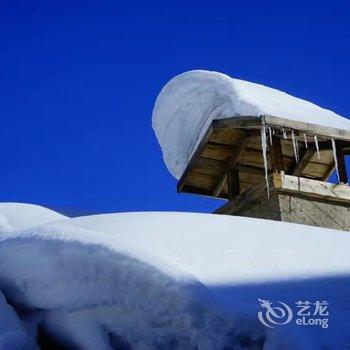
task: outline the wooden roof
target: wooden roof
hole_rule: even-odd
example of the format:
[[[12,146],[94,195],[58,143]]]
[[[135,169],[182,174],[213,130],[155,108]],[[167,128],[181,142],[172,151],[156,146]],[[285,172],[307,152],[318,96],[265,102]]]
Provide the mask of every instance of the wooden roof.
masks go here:
[[[350,154],[350,131],[293,121],[286,119],[270,116],[261,116],[259,117],[236,117],[218,120],[214,120],[203,137],[178,183],[178,192],[183,192],[199,194],[227,199],[231,198],[232,189],[228,190],[228,182],[237,195],[265,178],[261,136],[261,130],[263,126],[271,130],[272,146],[268,137],[267,143],[268,165],[269,173],[282,170],[287,174],[317,180],[326,181],[335,167],[331,139],[336,140],[337,152],[341,155]],[[293,143],[291,137],[292,130],[297,141],[299,162],[295,160]],[[320,152],[320,160],[318,156],[314,136],[317,135]],[[306,149],[305,136],[307,140],[308,147]],[[286,133],[287,139],[283,138]],[[274,144],[279,145],[279,149]]]

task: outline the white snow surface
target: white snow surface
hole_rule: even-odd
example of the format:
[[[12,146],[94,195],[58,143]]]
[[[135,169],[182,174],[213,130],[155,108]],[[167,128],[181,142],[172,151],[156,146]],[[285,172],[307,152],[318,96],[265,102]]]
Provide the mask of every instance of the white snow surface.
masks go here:
[[[99,215],[60,220],[33,227],[32,223],[19,231],[0,231],[0,290],[7,300],[0,295],[0,350],[8,349],[5,344],[11,344],[11,349],[35,349],[34,339],[38,328],[43,329],[62,344],[73,349],[260,349],[268,350],[328,349],[345,349],[350,343],[348,332],[350,325],[350,258],[348,252],[350,233],[264,220],[207,214],[154,212],[156,213],[124,213]],[[264,328],[257,320],[257,314],[260,309],[258,298],[283,301],[292,305],[299,300],[328,300],[331,305],[331,326],[327,329],[312,327],[298,327],[292,324],[273,329]],[[2,205],[0,212],[5,211],[6,205]]]
[[[153,112],[152,124],[163,153],[163,157],[168,170],[179,180],[188,163],[196,147],[213,119],[218,119],[239,116],[251,116],[270,115],[287,119],[350,130],[350,121],[329,110],[320,107],[310,102],[292,96],[278,90],[261,85],[233,78],[221,73],[201,70],[194,70],[179,75],[170,80],[163,88],[156,101]]]
[[[20,203],[0,203],[0,232],[11,232],[24,229],[54,221],[61,220],[67,217],[56,212],[41,206],[32,204]]]

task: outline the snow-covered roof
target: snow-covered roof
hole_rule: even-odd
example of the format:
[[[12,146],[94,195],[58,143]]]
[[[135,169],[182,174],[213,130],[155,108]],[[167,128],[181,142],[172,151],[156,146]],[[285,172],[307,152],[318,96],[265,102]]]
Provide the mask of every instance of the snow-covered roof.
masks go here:
[[[269,115],[306,123],[310,123],[328,127],[350,130],[350,121],[331,111],[304,100],[297,98],[285,93],[265,86],[233,78],[221,73],[197,70],[184,73],[170,80],[161,91],[154,106],[152,121],[153,127],[163,152],[164,161],[169,170],[176,178],[180,178],[188,163],[193,152],[209,126],[212,120],[240,116],[252,116]]]
[[[8,349],[38,349],[33,344],[38,326],[42,328],[60,343],[70,348],[95,349],[127,348],[140,349],[220,349],[233,347],[239,349],[309,349],[333,348],[335,341],[339,348],[346,348],[349,323],[350,304],[348,300],[350,265],[348,250],[350,239],[349,233],[300,225],[239,217],[183,213],[121,213],[66,219],[34,227],[15,232],[0,231],[0,344],[7,344]],[[299,327],[292,323],[271,330],[263,327],[257,319],[259,308],[258,298],[282,301],[292,306],[299,300],[327,300],[330,304],[332,326],[326,330],[319,327]],[[18,219],[23,222],[25,206],[17,206]],[[0,214],[7,218],[7,204],[0,207]],[[20,318],[16,312],[25,309],[28,316]],[[13,309],[5,302],[10,299]],[[43,222],[48,216],[43,212]]]

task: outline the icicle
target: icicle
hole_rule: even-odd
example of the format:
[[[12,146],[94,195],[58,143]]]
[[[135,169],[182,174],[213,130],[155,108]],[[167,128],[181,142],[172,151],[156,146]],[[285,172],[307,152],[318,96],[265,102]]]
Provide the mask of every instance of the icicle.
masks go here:
[[[267,152],[266,128],[264,125],[261,129],[261,142],[263,155],[265,174],[265,178],[267,194],[268,198],[270,198],[270,191],[268,173]]]
[[[282,128],[283,138],[283,139],[287,139],[287,135],[285,129]]]
[[[336,146],[334,138],[331,138],[332,146],[333,150],[333,154],[335,166],[337,175],[338,183],[341,184],[339,172],[338,166],[338,162],[337,155]]]
[[[314,135],[314,139],[317,152],[318,156],[318,159],[321,159],[320,155],[319,146],[318,139],[317,135]]]
[[[307,138],[305,133],[302,135],[304,136],[304,140],[306,149],[308,149],[308,143]]]
[[[271,127],[268,127],[269,133],[270,145],[272,146],[273,145],[272,136],[272,132]]]
[[[292,130],[291,134],[293,147],[296,163],[300,162],[299,161],[298,148],[297,141],[295,137],[294,130]]]

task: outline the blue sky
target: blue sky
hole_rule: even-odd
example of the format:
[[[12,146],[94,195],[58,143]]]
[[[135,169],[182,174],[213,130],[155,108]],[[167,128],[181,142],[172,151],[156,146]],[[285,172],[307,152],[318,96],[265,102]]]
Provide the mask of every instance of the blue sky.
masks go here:
[[[37,203],[74,215],[106,212],[152,210],[213,211],[221,202],[200,197],[176,193],[176,181],[167,171],[162,160],[161,153],[151,127],[151,113],[157,95],[162,86],[175,75],[191,69],[206,69],[220,71],[235,77],[268,85],[312,101],[348,117],[350,110],[350,39],[350,2],[342,1],[322,2],[316,1],[217,1],[166,1],[122,2],[109,0],[103,1],[23,1],[5,0],[0,3],[0,89],[0,185],[0,200]]]

